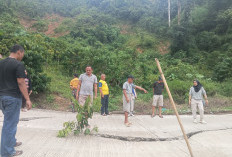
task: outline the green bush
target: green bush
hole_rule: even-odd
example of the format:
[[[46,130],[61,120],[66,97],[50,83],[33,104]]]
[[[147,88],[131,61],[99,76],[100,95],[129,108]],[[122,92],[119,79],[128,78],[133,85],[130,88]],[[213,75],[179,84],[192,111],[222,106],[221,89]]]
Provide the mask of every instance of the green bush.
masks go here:
[[[190,87],[192,86],[192,81],[190,81],[192,80],[188,81],[172,80],[167,82],[170,90],[172,94],[173,98],[175,102],[181,104],[185,103],[188,99]]]
[[[37,28],[35,29],[39,32],[44,32],[48,30],[48,23],[45,23],[47,22],[40,20],[42,21],[38,21],[32,25],[33,28]]]

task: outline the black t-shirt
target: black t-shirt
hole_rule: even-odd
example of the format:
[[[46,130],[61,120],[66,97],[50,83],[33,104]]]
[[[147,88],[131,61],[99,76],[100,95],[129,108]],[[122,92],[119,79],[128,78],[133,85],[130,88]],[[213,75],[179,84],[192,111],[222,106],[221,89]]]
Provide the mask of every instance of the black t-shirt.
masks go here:
[[[154,95],[162,95],[162,92],[164,88],[164,83],[155,82],[153,85],[154,91]]]
[[[17,82],[17,78],[25,78],[25,69],[23,64],[19,61],[13,58],[9,58],[9,57],[5,59],[0,61],[0,96],[10,96],[18,98],[21,98],[22,96]]]

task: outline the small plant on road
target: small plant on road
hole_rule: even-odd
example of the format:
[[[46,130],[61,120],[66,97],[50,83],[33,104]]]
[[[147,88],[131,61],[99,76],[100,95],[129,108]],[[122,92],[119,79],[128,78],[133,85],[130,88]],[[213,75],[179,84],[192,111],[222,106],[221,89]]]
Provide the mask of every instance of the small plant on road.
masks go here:
[[[93,107],[88,104],[90,104],[90,100],[89,97],[86,101],[84,106],[79,105],[78,102],[74,99],[72,100],[75,105],[76,110],[77,109],[76,122],[72,121],[73,122],[65,122],[63,125],[64,129],[60,130],[58,133],[58,137],[65,137],[69,135],[72,131],[74,134],[74,135],[78,135],[82,133],[83,133],[86,135],[88,135],[94,132],[98,132],[98,127],[95,126],[91,131],[88,123],[88,119],[93,117]],[[94,103],[93,106],[98,106],[100,105],[96,104],[100,102],[96,100],[96,101],[92,102]]]

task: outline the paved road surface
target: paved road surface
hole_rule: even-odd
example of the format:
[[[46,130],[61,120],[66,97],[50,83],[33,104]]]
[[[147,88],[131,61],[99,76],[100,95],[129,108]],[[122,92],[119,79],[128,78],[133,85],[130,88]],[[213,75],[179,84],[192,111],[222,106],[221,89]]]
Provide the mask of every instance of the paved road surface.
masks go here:
[[[57,138],[56,136],[59,129],[62,129],[63,122],[75,120],[76,113],[51,111],[47,110],[35,110],[35,109],[25,113],[21,113],[21,118],[18,126],[17,139],[23,142],[23,145],[16,149],[25,151],[22,157],[156,157],[186,157],[190,156],[175,116],[165,116],[163,120],[157,116],[153,119],[147,115],[140,115],[130,118],[134,126],[128,128],[123,125],[123,115],[114,115],[103,117],[96,113],[90,123],[91,126],[99,126],[99,132],[97,135],[87,136],[82,135],[77,137],[72,135],[66,138]],[[192,117],[186,115],[180,116],[185,129],[190,138],[189,140],[195,157],[232,157],[232,114],[228,114],[224,115],[206,115],[206,121],[209,123],[205,125],[192,123]],[[0,129],[2,126],[3,116],[0,112]]]

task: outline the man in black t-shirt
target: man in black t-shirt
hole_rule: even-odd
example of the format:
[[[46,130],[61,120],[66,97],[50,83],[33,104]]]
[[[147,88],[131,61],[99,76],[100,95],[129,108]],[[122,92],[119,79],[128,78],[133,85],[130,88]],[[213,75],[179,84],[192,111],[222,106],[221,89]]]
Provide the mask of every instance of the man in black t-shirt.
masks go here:
[[[24,54],[24,48],[19,45],[14,45],[11,50],[10,56],[0,61],[0,109],[2,110],[4,117],[1,139],[1,157],[16,156],[20,155],[24,152],[20,151],[16,151],[15,148],[23,143],[17,142],[15,137],[17,129],[17,125],[19,121],[20,110],[22,103],[22,94],[26,100],[27,107],[29,110],[32,106],[28,93],[26,84],[25,83],[25,70],[24,65],[20,62],[23,58]]]
[[[163,104],[163,97],[162,93],[164,89],[164,85],[163,81],[161,77],[159,77],[159,81],[155,82],[153,85],[153,95],[154,93],[153,97],[152,110],[152,114],[151,116],[152,118],[155,117],[155,109],[157,105],[159,108],[159,117],[162,118],[163,118],[162,113],[161,115]]]

